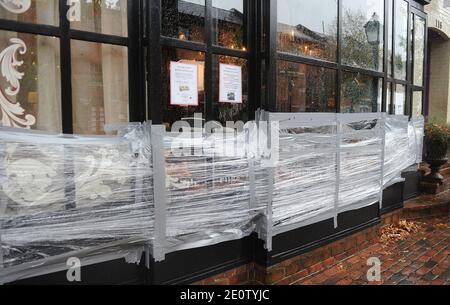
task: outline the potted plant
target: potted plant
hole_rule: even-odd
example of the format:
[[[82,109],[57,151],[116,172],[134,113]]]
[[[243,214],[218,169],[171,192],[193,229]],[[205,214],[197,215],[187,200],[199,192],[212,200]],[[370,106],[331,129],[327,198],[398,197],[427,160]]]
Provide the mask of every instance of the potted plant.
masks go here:
[[[425,181],[432,182],[442,184],[444,183],[444,177],[440,173],[440,168],[448,162],[447,154],[450,142],[450,129],[448,126],[431,123],[427,123],[425,127],[425,161],[430,165],[431,173],[425,177]]]

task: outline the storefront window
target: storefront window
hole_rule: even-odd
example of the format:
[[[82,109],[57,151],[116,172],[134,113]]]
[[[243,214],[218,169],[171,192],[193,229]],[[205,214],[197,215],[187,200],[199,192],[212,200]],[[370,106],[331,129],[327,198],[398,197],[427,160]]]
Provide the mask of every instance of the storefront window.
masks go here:
[[[303,55],[332,61],[336,61],[337,31],[337,1],[333,0],[310,1],[308,0],[277,0],[277,14],[278,50],[296,55]],[[320,18],[316,17],[320,11]]]
[[[214,55],[213,61],[214,69],[215,85],[214,96],[215,106],[214,108],[216,112],[215,118],[221,123],[241,121],[247,122],[248,118],[248,71],[247,60],[240,58],[220,55]],[[224,74],[223,68],[229,68],[234,69],[238,72],[229,76],[220,74]],[[239,92],[221,92],[222,90],[226,90],[228,86],[227,83]],[[238,78],[239,71],[240,73],[240,89],[238,83],[234,81]],[[220,80],[223,82],[221,87]],[[222,64],[222,72],[220,68]]]
[[[0,19],[4,19],[29,23],[52,25],[59,25],[59,0],[39,0],[17,1],[4,1],[0,1]]]
[[[373,70],[382,71],[383,67],[384,25],[384,0],[343,0],[342,41],[342,62],[347,65],[359,67]]]
[[[105,124],[129,122],[128,99],[128,54],[126,47],[72,40],[71,56],[72,60],[72,96],[74,133],[79,134],[105,134],[104,128]]]
[[[388,29],[388,35],[387,42],[388,52],[387,54],[388,66],[387,68],[388,74],[391,78],[393,75],[392,67],[393,61],[393,22],[394,24],[393,17],[393,0],[388,0],[387,2],[388,8],[387,6],[388,12],[388,23],[387,21]]]
[[[177,38],[181,40],[204,42],[205,38],[205,0],[162,0],[162,21],[161,34],[164,36]]]
[[[221,0],[213,0],[212,3],[213,8],[212,13],[214,28],[213,43],[222,46],[233,49],[238,49],[245,50],[245,30],[244,24],[245,20],[244,15],[244,0],[229,0],[225,1]]]
[[[201,52],[189,51],[190,50],[171,48],[163,48],[163,65],[162,69],[163,89],[162,107],[163,111],[163,121],[169,129],[173,123],[180,120],[188,122],[192,127],[194,120],[194,114],[197,113],[202,114],[204,120],[205,118],[205,80],[204,76],[205,64],[205,54]],[[188,106],[178,105],[177,101],[171,100],[171,65],[173,68],[173,62],[193,65],[197,65],[197,87],[198,99],[195,106]]]
[[[395,19],[395,35],[394,33],[395,41],[394,70],[395,78],[405,80],[407,71],[407,60],[408,56],[407,51],[408,21],[408,3],[402,0],[396,0],[395,3],[396,18]]]
[[[117,1],[112,1],[113,5],[106,1],[80,1],[80,21],[71,21],[71,28],[78,30],[80,30],[98,33],[120,36],[128,36],[127,19],[127,0],[119,0]]]
[[[394,101],[394,105],[393,114],[398,115],[405,115],[406,111],[406,88],[404,85],[398,84],[395,86]]]
[[[357,113],[376,112],[380,111],[381,102],[382,98],[381,93],[382,84],[381,79],[355,73],[345,72],[343,75],[343,81],[341,87],[341,113]]]
[[[423,109],[423,92],[421,91],[414,91],[413,93],[412,112],[412,116],[418,116],[422,115]]]
[[[425,20],[415,15],[414,22],[414,57],[413,61],[414,63],[414,85],[419,86],[423,86],[424,66],[425,41]]]
[[[335,92],[336,82],[336,71],[329,69],[302,64],[284,61],[278,61],[277,97],[277,110],[280,112],[336,112],[336,96]]]
[[[1,68],[0,81],[0,125],[11,127],[28,128],[56,132],[61,132],[61,105],[60,74],[60,54],[58,38],[29,34],[0,31],[0,64]]]

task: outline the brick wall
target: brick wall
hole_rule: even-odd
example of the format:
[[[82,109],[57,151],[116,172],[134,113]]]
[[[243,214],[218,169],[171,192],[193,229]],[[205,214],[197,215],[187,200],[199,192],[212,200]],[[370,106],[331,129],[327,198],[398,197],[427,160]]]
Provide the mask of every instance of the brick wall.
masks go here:
[[[329,244],[307,253],[291,258],[273,266],[267,267],[261,266],[255,263],[250,263],[198,282],[194,285],[242,285],[246,284],[267,285],[285,285],[292,284],[304,278],[313,274],[318,273],[332,266],[377,242],[379,237],[379,231],[383,225],[399,222],[402,214],[402,210],[398,210],[385,215],[382,218],[381,224],[357,233]]]

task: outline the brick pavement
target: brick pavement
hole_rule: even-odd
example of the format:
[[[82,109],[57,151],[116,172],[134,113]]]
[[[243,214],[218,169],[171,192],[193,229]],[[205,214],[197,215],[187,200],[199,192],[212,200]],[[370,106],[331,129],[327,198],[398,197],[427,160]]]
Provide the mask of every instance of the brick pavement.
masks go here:
[[[343,285],[356,284],[365,285],[369,284],[379,285],[383,284],[388,285],[448,285],[450,281],[450,246],[450,226],[449,217],[420,220],[416,223],[420,225],[418,232],[410,235],[401,241],[379,242],[372,245],[358,253],[339,262],[317,273],[310,275],[295,282],[296,285],[316,284],[329,285]],[[378,257],[381,262],[381,282],[369,282],[366,275],[368,270],[367,260],[372,257]]]

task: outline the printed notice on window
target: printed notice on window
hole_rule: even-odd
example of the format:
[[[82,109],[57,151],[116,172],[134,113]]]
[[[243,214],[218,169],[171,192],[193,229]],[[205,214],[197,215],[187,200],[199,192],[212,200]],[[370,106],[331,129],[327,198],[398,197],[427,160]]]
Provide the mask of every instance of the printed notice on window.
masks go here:
[[[229,103],[242,104],[242,70],[241,66],[230,65],[226,64],[220,64],[220,74],[219,97],[219,102],[225,103]]]
[[[170,67],[170,76],[171,96],[170,101],[171,105],[188,106],[198,106],[198,66],[195,64],[191,64],[175,62],[171,62]]]

